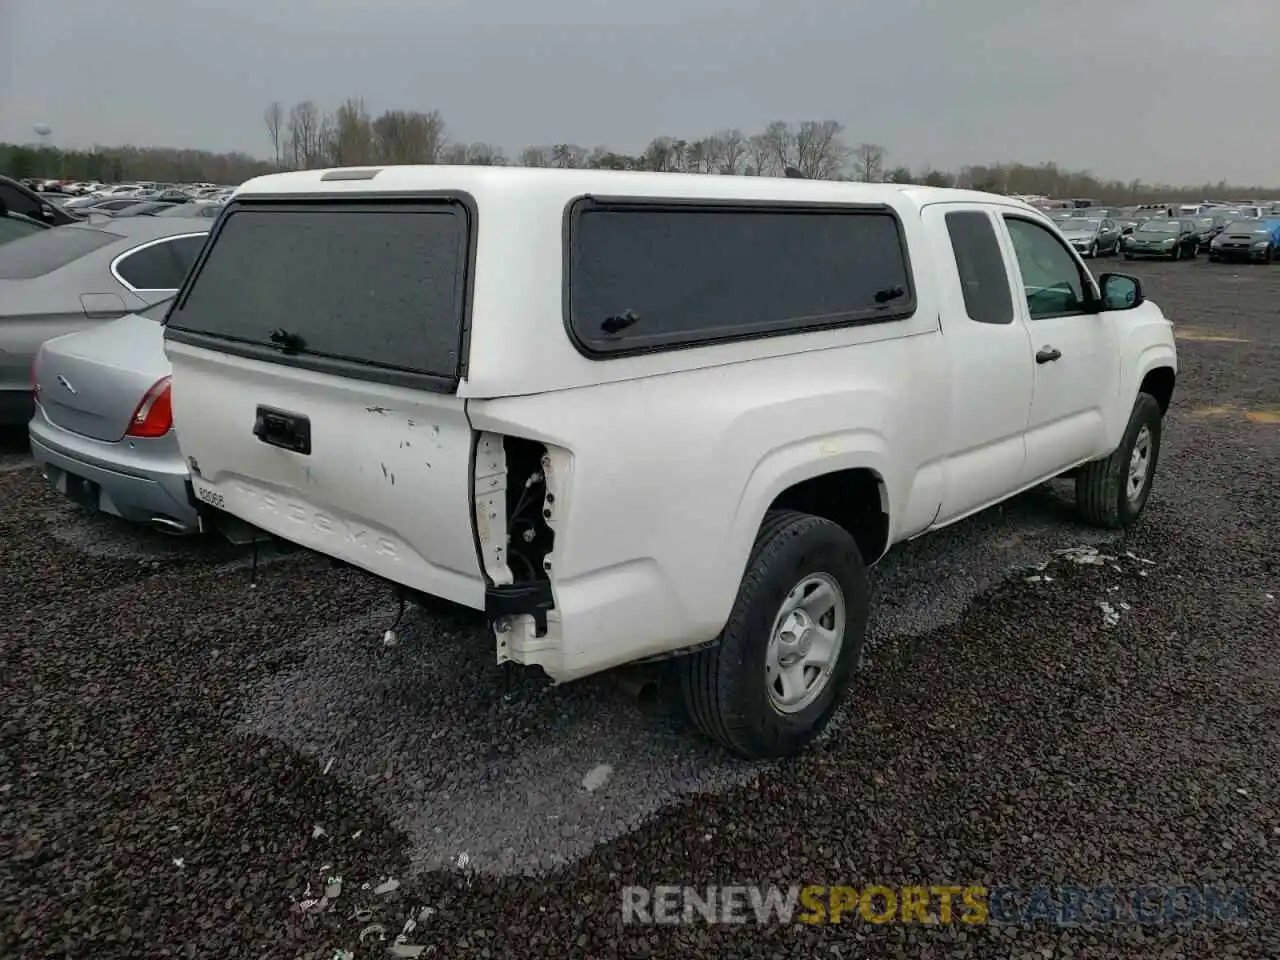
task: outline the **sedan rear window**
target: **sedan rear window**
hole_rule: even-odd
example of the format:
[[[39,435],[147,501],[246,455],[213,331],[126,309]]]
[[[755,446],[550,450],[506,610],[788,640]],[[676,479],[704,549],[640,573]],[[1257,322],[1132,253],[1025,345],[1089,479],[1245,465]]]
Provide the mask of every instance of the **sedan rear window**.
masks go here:
[[[465,207],[454,201],[370,206],[323,202],[231,208],[214,237],[204,261],[167,320],[169,328],[278,351],[285,357],[338,360],[451,379],[459,375],[468,256],[468,219]]]
[[[102,230],[72,225],[66,225],[33,233],[0,246],[0,280],[26,280],[46,275],[64,267],[102,247],[121,239],[121,235]]]

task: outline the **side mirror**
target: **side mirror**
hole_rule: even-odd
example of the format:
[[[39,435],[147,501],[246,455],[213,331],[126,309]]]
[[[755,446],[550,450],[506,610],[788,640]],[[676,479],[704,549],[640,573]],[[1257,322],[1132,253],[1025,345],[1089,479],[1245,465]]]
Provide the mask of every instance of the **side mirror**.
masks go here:
[[[1108,311],[1133,309],[1145,301],[1140,281],[1134,277],[1128,275],[1115,273],[1105,273],[1100,278],[1101,297],[1103,310]]]

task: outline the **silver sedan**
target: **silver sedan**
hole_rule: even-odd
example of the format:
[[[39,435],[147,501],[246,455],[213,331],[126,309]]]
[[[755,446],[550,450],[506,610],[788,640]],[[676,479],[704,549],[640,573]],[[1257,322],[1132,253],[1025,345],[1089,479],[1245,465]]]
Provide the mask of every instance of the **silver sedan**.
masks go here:
[[[44,343],[34,364],[35,413],[29,425],[30,446],[46,478],[58,491],[83,506],[176,534],[196,533],[199,528],[196,511],[187,492],[188,473],[173,427],[169,390],[169,364],[164,352],[162,320],[171,300],[163,301],[143,312]]]
[[[33,413],[31,382],[32,365],[40,344],[55,337],[89,328],[145,308],[175,293],[198,254],[214,221],[203,218],[160,218],[143,217],[107,221],[101,224],[72,224],[41,231],[0,245],[0,427],[27,424]]]

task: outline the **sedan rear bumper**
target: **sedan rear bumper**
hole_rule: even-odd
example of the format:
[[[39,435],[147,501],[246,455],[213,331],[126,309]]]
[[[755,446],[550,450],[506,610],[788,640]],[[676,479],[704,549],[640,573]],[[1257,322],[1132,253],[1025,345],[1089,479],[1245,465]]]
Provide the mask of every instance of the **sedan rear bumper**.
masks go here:
[[[32,452],[46,479],[63,495],[94,509],[135,522],[148,524],[176,534],[193,534],[199,531],[198,514],[187,493],[188,471],[173,436],[156,441],[114,442],[101,441],[65,431],[49,421],[39,406],[28,428]]]

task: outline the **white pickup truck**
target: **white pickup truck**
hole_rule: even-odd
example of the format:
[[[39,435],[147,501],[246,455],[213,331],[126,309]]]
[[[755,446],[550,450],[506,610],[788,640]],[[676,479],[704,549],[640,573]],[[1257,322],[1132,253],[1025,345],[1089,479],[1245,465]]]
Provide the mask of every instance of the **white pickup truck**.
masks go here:
[[[671,174],[427,166],[280,173],[251,180],[237,191],[166,320],[175,422],[198,502],[399,585],[487,612],[499,660],[539,666],[559,682],[632,662],[677,655],[690,714],[704,731],[745,758],[798,752],[828,721],[865,638],[869,567],[894,544],[932,531],[1071,470],[1083,516],[1109,528],[1131,525],[1147,502],[1177,367],[1171,325],[1133,277],[1105,273],[1098,281],[1041,212],[1004,196],[906,186]]]

